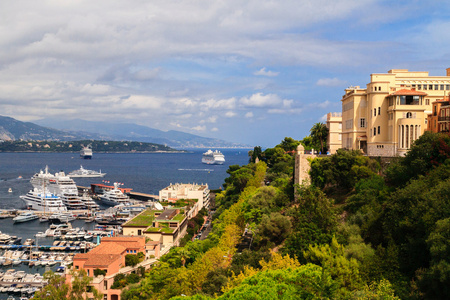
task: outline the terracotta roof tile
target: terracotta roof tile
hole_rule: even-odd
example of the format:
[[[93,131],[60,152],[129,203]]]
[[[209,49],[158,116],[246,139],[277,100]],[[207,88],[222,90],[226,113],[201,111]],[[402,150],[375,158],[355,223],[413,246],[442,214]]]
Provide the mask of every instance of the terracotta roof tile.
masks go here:
[[[114,262],[121,259],[121,255],[107,254],[96,254],[98,255],[94,255],[87,260],[84,265],[86,267],[107,267]]]
[[[411,95],[426,96],[427,94],[427,93],[414,90],[402,89],[390,94],[391,95]]]

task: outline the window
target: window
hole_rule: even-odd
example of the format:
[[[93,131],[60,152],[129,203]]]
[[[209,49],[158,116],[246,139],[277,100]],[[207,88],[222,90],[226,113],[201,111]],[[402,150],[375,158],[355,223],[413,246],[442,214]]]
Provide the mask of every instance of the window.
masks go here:
[[[378,87],[378,90],[381,91],[381,87]]]
[[[433,90],[433,85],[430,84],[429,86],[429,90]]]
[[[366,126],[366,122],[365,118],[360,118],[360,128],[365,128]]]
[[[442,83],[440,86],[440,90],[444,90],[444,85]]]
[[[426,101],[426,105],[429,105],[430,103],[430,99],[426,99],[425,103]]]
[[[341,131],[342,127],[342,123],[339,123],[339,128]]]
[[[417,89],[420,90],[422,89],[422,85],[420,83],[418,86],[417,84]]]
[[[376,136],[376,127],[374,127],[373,130],[374,134],[372,135]]]
[[[423,90],[427,90],[427,86],[428,87],[425,83],[423,86]]]
[[[400,96],[400,105],[419,105],[420,101],[420,96]]]
[[[435,84],[434,86],[434,90],[439,90],[439,85]]]
[[[353,127],[353,119],[349,119],[351,120],[346,120],[346,129],[352,129]]]
[[[382,108],[378,107],[378,115],[382,114],[381,113],[380,109]]]
[[[445,85],[445,90],[450,90],[450,85]]]
[[[380,134],[380,126],[378,126],[378,134]]]
[[[341,141],[342,139],[342,134],[339,133],[338,140]]]
[[[376,108],[374,108],[374,116],[376,116]]]
[[[108,288],[108,284],[107,280],[104,280],[104,289],[107,290]]]
[[[407,112],[406,114],[406,118],[412,118],[412,113],[411,112]]]

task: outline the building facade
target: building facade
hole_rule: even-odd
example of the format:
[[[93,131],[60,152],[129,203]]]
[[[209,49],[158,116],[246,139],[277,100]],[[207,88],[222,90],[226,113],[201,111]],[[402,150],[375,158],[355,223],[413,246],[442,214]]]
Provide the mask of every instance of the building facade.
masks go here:
[[[153,210],[147,209],[122,225],[123,235],[128,236],[143,236],[147,238],[151,241],[159,242],[163,248],[168,247],[177,246],[186,233],[188,220],[186,216],[177,209]]]
[[[449,96],[440,100],[436,101],[432,103],[432,113],[428,114],[427,129],[429,131],[437,133],[438,132],[443,132],[448,133],[450,128],[450,103]]]
[[[415,140],[420,137],[427,128],[428,115],[432,113],[432,103],[450,93],[450,67],[445,76],[429,76],[428,72],[410,72],[404,69],[395,69],[382,74],[371,74],[371,79],[366,88],[354,87],[349,87],[341,99],[342,105],[342,147],[349,149],[358,149],[370,156],[403,156]]]
[[[151,252],[154,248],[154,244],[150,244],[146,247],[145,237],[120,237],[105,237],[101,239],[101,244],[96,247],[87,253],[79,253],[74,256],[73,263],[73,268],[76,270],[84,269],[87,273],[87,275],[94,278],[91,285],[104,295],[103,299],[108,300],[120,300],[121,290],[119,289],[110,289],[114,282],[114,276],[122,270],[125,266],[125,256],[128,254],[136,254],[140,252],[147,254],[147,248],[149,248]],[[106,275],[94,276],[94,272],[97,268],[106,272]],[[71,282],[71,274],[66,275],[68,281]],[[159,248],[157,250],[159,254]]]
[[[189,219],[196,216],[199,211],[204,207],[209,208],[210,202],[210,192],[209,188],[207,184],[178,184],[172,184],[165,188],[159,191],[159,202],[167,202],[174,203],[179,200],[186,199],[191,199],[196,200],[195,205],[190,208],[186,213],[186,214]]]
[[[328,113],[327,116],[326,127],[327,125],[328,130],[327,147],[330,154],[335,154],[337,149],[343,148],[342,147],[342,113],[338,113],[334,112],[336,113]]]

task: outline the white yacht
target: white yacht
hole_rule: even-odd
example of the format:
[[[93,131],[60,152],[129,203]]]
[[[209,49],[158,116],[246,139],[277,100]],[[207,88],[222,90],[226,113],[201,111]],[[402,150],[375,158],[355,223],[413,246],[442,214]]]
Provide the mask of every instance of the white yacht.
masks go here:
[[[121,204],[125,205],[130,204],[130,198],[123,194],[123,192],[119,189],[117,188],[118,184],[114,182],[114,189],[105,192],[100,196],[100,200],[105,204],[107,205],[114,206]]]
[[[64,205],[69,209],[77,210],[86,208],[78,194],[78,190],[76,185],[73,179],[72,179],[63,172],[58,172],[54,174],[54,175],[48,172],[48,166],[46,166],[44,173],[41,169],[40,173],[37,173],[32,177],[31,182],[34,188],[41,188],[44,186],[52,193],[60,197]]]
[[[25,222],[33,220],[38,219],[38,217],[35,213],[31,212],[26,212],[19,215],[14,218],[13,219],[14,223],[18,223]]]
[[[53,224],[67,223],[75,220],[76,219],[73,215],[66,213],[57,213],[50,215],[48,218],[50,223]]]
[[[99,172],[91,170],[84,169],[83,166],[80,166],[80,169],[72,171],[73,172],[68,173],[68,176],[71,177],[103,177],[107,174],[105,173]]]
[[[209,164],[217,164],[222,165],[225,161],[224,155],[219,151],[217,150],[214,151],[210,150],[206,151],[208,152],[203,153],[202,158],[202,163]]]
[[[34,188],[34,190],[30,190],[26,195],[21,195],[20,198],[25,202],[27,206],[35,210],[51,212],[63,212],[68,210],[61,200],[60,197],[56,196],[48,191],[43,189]]]
[[[83,194],[81,198],[82,201],[84,206],[89,210],[94,211],[99,210],[100,207],[99,206],[88,194],[87,190],[84,190]]]

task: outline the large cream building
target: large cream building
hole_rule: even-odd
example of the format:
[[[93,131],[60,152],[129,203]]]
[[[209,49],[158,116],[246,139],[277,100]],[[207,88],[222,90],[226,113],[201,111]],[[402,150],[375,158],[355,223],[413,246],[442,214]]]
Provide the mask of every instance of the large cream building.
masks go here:
[[[432,113],[432,103],[450,93],[450,68],[448,68],[446,76],[429,76],[428,72],[410,72],[404,69],[397,69],[391,70],[384,74],[371,74],[371,79],[366,88],[354,87],[347,88],[342,98],[342,147],[349,149],[360,149],[370,156],[403,156],[415,140],[420,137],[427,128],[427,115]]]

